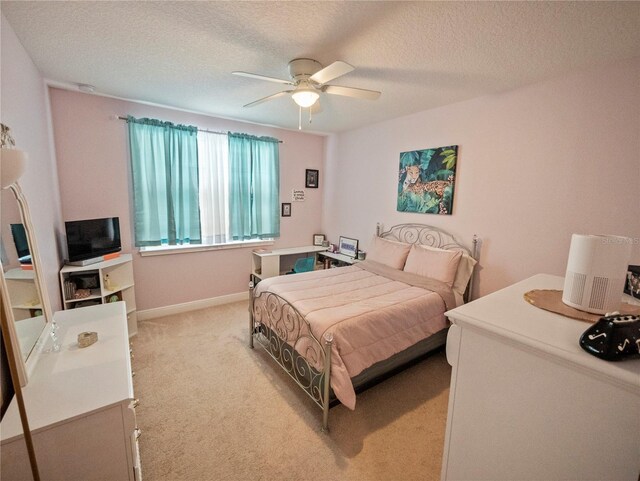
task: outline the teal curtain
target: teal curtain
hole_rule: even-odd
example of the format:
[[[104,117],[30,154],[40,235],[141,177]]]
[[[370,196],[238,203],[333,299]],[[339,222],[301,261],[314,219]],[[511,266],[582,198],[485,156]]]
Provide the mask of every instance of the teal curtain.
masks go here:
[[[229,133],[229,177],[230,181],[229,190],[229,220],[231,237],[235,240],[274,238],[280,236],[279,179],[279,140],[268,137],[257,137],[244,134]]]
[[[135,246],[155,246],[163,244],[201,243],[198,195],[198,163],[197,128],[192,126],[175,125],[171,123],[152,119],[136,119],[130,116],[126,119],[128,124],[132,170],[135,218]]]

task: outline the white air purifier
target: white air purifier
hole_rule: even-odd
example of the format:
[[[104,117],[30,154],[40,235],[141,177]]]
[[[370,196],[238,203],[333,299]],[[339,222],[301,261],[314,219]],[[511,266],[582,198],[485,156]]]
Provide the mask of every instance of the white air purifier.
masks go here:
[[[573,234],[568,259],[562,299],[565,304],[580,310],[601,315],[619,310],[621,304],[623,291],[626,280],[626,275],[633,245],[632,239],[626,237],[602,235],[585,235]]]

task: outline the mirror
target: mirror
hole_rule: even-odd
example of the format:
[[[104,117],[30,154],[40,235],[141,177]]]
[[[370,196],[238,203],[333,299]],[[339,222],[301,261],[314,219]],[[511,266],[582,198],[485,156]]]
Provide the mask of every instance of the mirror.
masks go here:
[[[10,309],[13,315],[15,327],[23,361],[27,360],[35,345],[46,323],[45,312],[37,279],[38,267],[31,259],[31,248],[29,239],[34,237],[33,233],[27,231],[21,215],[20,207],[14,191],[9,188],[0,191],[0,230],[1,234],[0,241],[1,263],[9,298]]]
[[[27,155],[23,150],[15,149],[15,143],[6,125],[0,123],[0,267],[0,300],[0,328],[9,370],[4,370],[5,363],[3,358],[3,374],[9,371],[14,391],[33,478],[36,481],[40,479],[22,388],[27,382],[26,362],[38,356],[30,356],[45,325],[47,319],[52,320],[50,304],[43,281],[39,254],[27,201],[17,181],[25,170]],[[11,236],[16,248],[16,258],[21,271],[27,273],[21,275],[12,269],[13,263],[6,233],[12,231],[12,223],[15,226]],[[26,287],[9,289],[5,274],[5,267],[7,277],[12,280],[23,281]],[[32,257],[32,269],[23,269],[19,265],[28,263],[28,256]],[[16,309],[27,311],[24,315],[19,314],[14,321],[14,313]],[[2,406],[6,403],[4,390],[2,396]],[[13,196],[3,195],[5,191]],[[22,301],[26,301],[27,305],[22,305]],[[21,222],[17,222],[18,217],[18,212]],[[17,279],[12,279],[14,272]]]

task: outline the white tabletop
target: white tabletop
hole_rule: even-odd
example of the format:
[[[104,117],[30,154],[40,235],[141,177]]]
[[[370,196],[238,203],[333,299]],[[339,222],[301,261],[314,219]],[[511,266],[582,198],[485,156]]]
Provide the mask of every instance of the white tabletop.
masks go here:
[[[633,392],[640,394],[640,359],[612,362],[604,361],[585,352],[579,345],[579,339],[582,334],[592,324],[563,316],[535,307],[524,300],[523,294],[534,289],[549,289],[562,290],[564,281],[562,277],[540,274],[501,290],[449,311],[445,314],[455,323],[486,331],[510,341],[519,343],[531,348],[548,357],[555,357],[596,374]]]
[[[125,303],[119,302],[57,312],[54,316],[59,326],[58,335],[61,348],[59,352],[46,352],[51,346],[50,338],[46,343],[23,391],[30,428],[34,431],[120,403],[133,397]],[[2,441],[7,441],[23,433],[15,397],[3,418],[0,431]],[[78,348],[77,335],[85,330],[98,332],[98,342],[86,348]]]
[[[262,252],[259,250],[252,252],[260,257],[279,256],[290,255],[308,253],[314,253],[319,252],[326,251],[327,247],[317,246],[304,246],[300,247],[282,248],[280,249],[266,250]]]
[[[64,265],[60,271],[61,273],[89,271],[93,271],[110,267],[116,265],[131,261],[132,259],[132,254],[120,254],[118,256],[108,260],[82,266]]]

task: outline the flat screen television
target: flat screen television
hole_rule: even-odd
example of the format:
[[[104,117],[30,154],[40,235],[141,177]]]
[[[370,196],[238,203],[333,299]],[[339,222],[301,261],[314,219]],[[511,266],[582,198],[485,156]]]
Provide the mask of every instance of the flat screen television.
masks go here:
[[[31,264],[31,258],[28,241],[25,229],[23,224],[10,224],[11,231],[15,246],[19,262],[22,264]]]
[[[68,262],[76,262],[94,258],[98,258],[106,254],[117,252],[121,250],[121,245],[119,223],[119,217],[71,221],[65,222],[65,228],[67,241],[68,255]]]

